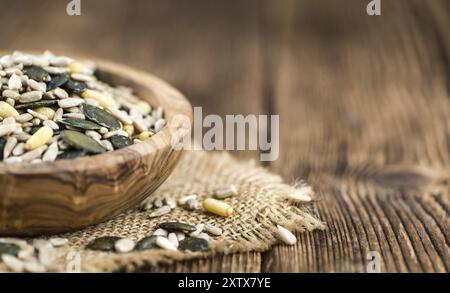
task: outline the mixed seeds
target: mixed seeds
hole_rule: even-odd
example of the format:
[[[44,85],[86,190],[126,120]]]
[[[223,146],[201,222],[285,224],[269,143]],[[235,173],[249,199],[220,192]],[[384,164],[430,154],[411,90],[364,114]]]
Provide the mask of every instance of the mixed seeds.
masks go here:
[[[71,159],[83,156],[93,155],[124,148],[148,139],[163,128],[166,124],[163,109],[153,107],[133,94],[131,89],[124,87],[114,87],[98,79],[95,64],[83,63],[64,56],[57,56],[47,51],[40,55],[33,55],[17,52],[10,55],[0,56],[0,162],[13,163],[30,163],[49,162],[61,159]]]

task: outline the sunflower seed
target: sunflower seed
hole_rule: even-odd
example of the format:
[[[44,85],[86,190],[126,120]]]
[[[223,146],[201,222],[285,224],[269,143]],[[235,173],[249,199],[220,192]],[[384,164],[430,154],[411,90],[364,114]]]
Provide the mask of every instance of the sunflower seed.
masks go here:
[[[119,239],[115,244],[115,250],[120,253],[126,253],[130,252],[134,249],[135,245],[134,241],[133,241],[130,239]]]
[[[204,231],[210,234],[217,236],[221,236],[223,233],[222,229],[221,229],[218,227],[211,225],[206,224],[204,227]]]
[[[29,273],[45,273],[46,271],[46,267],[41,264],[37,262],[33,261],[31,262],[25,262],[24,265],[24,270]]]
[[[43,92],[37,91],[30,91],[32,92],[23,93],[19,99],[19,102],[24,104],[29,103],[36,102],[41,100],[43,96]]]
[[[190,199],[186,201],[185,207],[186,209],[191,211],[195,210],[199,208],[199,204],[197,199]]]
[[[97,123],[100,125],[105,127],[109,129],[116,130],[121,128],[121,126],[117,119],[111,114],[99,108],[85,104],[84,104],[82,108],[84,113],[88,119]]]
[[[203,224],[197,224],[195,227],[196,230],[190,233],[191,238],[192,237],[196,237],[201,233],[203,232],[204,228],[205,225]]]
[[[52,66],[61,67],[65,67],[74,62],[74,60],[68,57],[64,56],[59,56],[61,57],[53,57],[49,59],[49,61]]]
[[[42,160],[46,162],[50,162],[55,161],[58,155],[58,151],[59,151],[57,142],[54,142],[49,146],[42,159]]]
[[[86,247],[86,248],[90,250],[105,251],[113,251],[115,246],[115,243],[122,238],[113,236],[105,236],[96,239],[90,242]]]
[[[64,238],[56,237],[52,238],[49,239],[50,244],[54,247],[60,247],[66,245],[68,243],[68,239]]]
[[[16,117],[16,121],[20,123],[24,123],[32,120],[33,118],[33,116],[32,115],[28,113],[23,113],[25,114],[22,114]]]
[[[88,130],[84,133],[88,136],[94,139],[99,142],[101,141],[102,137],[97,131],[89,130]]]
[[[156,240],[158,236],[154,235],[148,237],[146,237],[142,239],[136,244],[135,249],[137,251],[143,251],[145,250],[154,249],[158,247],[156,244]]]
[[[156,230],[151,234],[155,236],[160,236],[167,237],[168,235],[168,231],[161,228],[160,228]]]
[[[178,239],[176,234],[174,233],[170,233],[168,236],[168,240],[176,247],[180,246],[179,245]]]
[[[55,96],[61,99],[65,99],[69,98],[69,94],[63,89],[59,88],[55,88],[53,92],[54,92]]]
[[[69,118],[80,119],[85,120],[85,118],[86,118],[84,114],[78,113],[65,113],[64,115],[63,113],[63,118]]]
[[[114,146],[113,145],[110,141],[106,140],[101,140],[100,143],[107,151],[112,151],[114,150]]]
[[[2,262],[12,271],[15,273],[19,273],[23,272],[24,268],[24,264],[21,260],[11,255],[5,254],[1,256],[1,258]]]
[[[159,236],[157,236],[156,243],[159,247],[164,249],[167,250],[176,251],[177,249],[177,247],[170,241],[166,238]]]
[[[90,137],[82,133],[70,130],[66,130],[61,132],[61,138],[67,143],[73,147],[79,149],[84,150],[88,152],[96,154],[103,153],[106,151],[101,144],[100,144],[96,141]]]
[[[59,127],[57,123],[51,120],[47,120],[43,122],[43,126],[47,126],[53,129],[54,130],[59,130]]]
[[[206,251],[209,249],[209,245],[207,240],[201,238],[191,237],[187,237],[179,243],[179,249],[182,250],[188,250],[193,252],[200,251]]]
[[[193,232],[197,230],[197,227],[185,223],[175,222],[166,222],[158,225],[158,227],[166,230],[172,232]]]
[[[154,211],[148,216],[151,218],[158,217],[166,214],[170,212],[171,210],[172,209],[168,206],[163,206]]]
[[[121,111],[113,108],[111,107],[109,107],[108,110],[111,114],[119,120],[123,122],[124,124],[128,124],[129,125],[133,124],[133,121],[128,115],[125,111]]]
[[[12,74],[10,78],[9,77],[8,86],[9,90],[16,91],[21,89],[22,87],[22,82],[20,77],[15,74]]]
[[[156,121],[154,128],[156,133],[157,133],[163,129],[166,124],[166,121],[164,119],[160,119]]]
[[[29,79],[27,83],[30,88],[36,91],[42,92],[46,92],[47,90],[47,85],[45,83],[34,81],[36,80],[30,79]]]
[[[21,158],[23,162],[30,162],[41,157],[43,153],[47,150],[48,146],[44,145],[37,148],[22,155]]]
[[[78,106],[84,103],[84,100],[80,98],[66,98],[68,99],[63,99],[58,101],[58,103],[59,107],[64,109],[65,108],[69,108]]]
[[[203,239],[207,241],[209,241],[209,235],[203,232],[198,235],[194,237],[198,238]]]
[[[48,119],[47,116],[44,115],[34,111],[35,110],[28,109],[27,112],[32,115],[32,116],[41,120],[46,120]],[[38,124],[39,126],[40,122],[38,123],[33,122],[33,124],[37,126]]]
[[[217,199],[223,199],[231,197],[237,195],[238,193],[237,189],[235,185],[231,185],[227,187],[215,190],[214,194]]]
[[[9,137],[7,140],[3,150],[3,159],[8,158],[10,155],[12,151],[15,147],[17,145],[18,141],[16,137]]]
[[[278,233],[279,238],[285,243],[289,245],[295,245],[297,241],[295,235],[285,228],[279,225],[277,225]]]
[[[10,124],[8,125],[0,125],[0,137],[7,135],[14,132],[18,130],[20,126],[18,125],[20,124]]]
[[[178,200],[178,204],[180,205],[184,205],[186,204],[188,200],[195,199],[197,199],[197,195],[195,194],[191,194],[193,195],[189,195],[182,197]]]
[[[23,154],[25,149],[25,143],[18,143],[14,149],[13,148],[12,154],[15,156],[19,156]]]
[[[28,259],[33,256],[35,252],[35,248],[32,246],[27,244],[25,245],[24,245],[18,253],[18,258],[21,259]]]
[[[54,75],[61,75],[69,73],[69,69],[61,67],[45,66],[44,68],[47,73]]]
[[[22,159],[19,157],[10,157],[4,160],[5,163],[15,164],[22,163]]]
[[[185,234],[181,232],[177,232],[176,234],[178,241],[179,242],[185,239],[186,238]]]

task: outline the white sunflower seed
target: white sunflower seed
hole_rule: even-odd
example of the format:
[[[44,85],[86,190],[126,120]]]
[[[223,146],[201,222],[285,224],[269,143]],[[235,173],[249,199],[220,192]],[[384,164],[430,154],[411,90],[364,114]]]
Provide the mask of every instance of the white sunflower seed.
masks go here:
[[[205,231],[210,234],[217,236],[219,236],[223,234],[223,232],[221,228],[217,227],[212,225],[206,224],[204,228],[204,232]]]
[[[9,269],[15,273],[19,273],[23,272],[24,268],[24,264],[22,261],[15,257],[11,255],[5,254],[4,253],[1,257],[2,261]]]
[[[58,144],[59,143],[55,142],[50,145],[45,153],[42,158],[43,161],[46,162],[50,162],[55,161],[58,155],[59,150],[58,148]],[[52,242],[52,239],[54,240],[56,238],[53,238],[49,240]]]
[[[154,211],[148,216],[151,218],[158,217],[166,214],[170,212],[171,210],[172,209],[168,206],[163,206]]]
[[[289,245],[295,245],[297,241],[295,235],[285,228],[277,224],[278,234],[281,240],[285,243]]]
[[[178,204],[180,205],[184,205],[186,204],[188,200],[195,199],[197,199],[198,196],[195,194],[191,194],[193,195],[188,195],[184,196],[179,199],[178,200]]]
[[[156,243],[159,247],[167,250],[176,251],[177,249],[177,248],[171,241],[166,238],[159,236],[156,239]]]
[[[115,244],[115,250],[118,252],[122,253],[126,253],[130,252],[134,249],[135,245],[135,242],[130,239],[123,238],[125,239],[123,239],[118,240]]]
[[[202,233],[204,229],[205,225],[203,224],[197,224],[196,227],[196,231],[190,233],[191,238],[192,237],[196,237]]]
[[[178,248],[179,244],[177,236],[175,233],[170,233],[168,236],[168,240],[177,248]]]
[[[39,101],[41,100],[43,96],[43,92],[39,91],[33,91],[29,92],[23,93],[19,99],[19,102],[23,103],[27,103]]]
[[[38,82],[32,79],[29,79],[27,82],[28,86],[32,89],[36,91],[42,92],[46,92],[46,88],[47,89],[46,83],[40,82]]]
[[[53,129],[54,130],[59,130],[59,125],[55,122],[52,120],[46,120],[43,122],[43,126],[47,126]]]
[[[25,114],[22,114],[16,117],[16,121],[20,123],[24,123],[32,120],[33,118],[33,116],[32,115],[28,113],[23,113]]]
[[[8,87],[9,89],[14,91],[15,90],[20,90],[22,87],[22,82],[20,77],[14,73],[14,75],[13,73],[9,79],[8,83]]]
[[[3,158],[5,159],[9,157],[12,151],[15,147],[17,145],[18,141],[16,137],[9,137],[7,140],[6,144],[3,151]]]
[[[161,228],[160,228],[156,230],[152,233],[152,235],[159,236],[167,237],[168,235],[168,231],[165,230]]]
[[[235,185],[231,185],[225,188],[222,188],[215,190],[214,194],[217,199],[223,199],[231,197],[237,195],[238,193],[237,189]]]
[[[59,247],[64,246],[68,243],[68,239],[67,238],[55,237],[54,237],[49,239],[50,244],[54,247]]]
[[[59,107],[64,109],[65,108],[77,107],[78,106],[84,103],[84,99],[78,98],[66,98],[68,99],[63,99],[59,101],[58,102]]]

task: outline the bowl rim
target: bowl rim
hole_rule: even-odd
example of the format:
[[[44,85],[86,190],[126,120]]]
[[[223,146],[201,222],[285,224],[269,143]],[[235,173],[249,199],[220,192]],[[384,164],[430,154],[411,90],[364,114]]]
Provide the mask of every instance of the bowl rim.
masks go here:
[[[22,163],[17,164],[0,162],[0,176],[11,175],[39,175],[56,172],[76,172],[107,168],[110,166],[116,166],[137,158],[150,155],[160,149],[166,147],[171,143],[171,139],[175,133],[179,129],[179,125],[175,124],[173,118],[177,115],[183,115],[188,118],[191,126],[193,121],[193,112],[191,104],[188,100],[181,92],[164,80],[154,75],[138,69],[132,68],[129,66],[98,58],[77,58],[77,60],[86,60],[93,61],[96,65],[98,70],[107,74],[118,77],[138,85],[143,86],[145,90],[152,92],[155,97],[159,102],[163,101],[165,105],[170,105],[170,107],[163,107],[165,114],[166,124],[161,131],[157,133],[145,141],[132,145],[122,149],[91,156],[85,156],[73,159],[64,159],[51,162],[42,162],[38,164]],[[140,155],[138,156],[128,156],[129,152]],[[119,86],[122,84],[118,84],[114,86]]]

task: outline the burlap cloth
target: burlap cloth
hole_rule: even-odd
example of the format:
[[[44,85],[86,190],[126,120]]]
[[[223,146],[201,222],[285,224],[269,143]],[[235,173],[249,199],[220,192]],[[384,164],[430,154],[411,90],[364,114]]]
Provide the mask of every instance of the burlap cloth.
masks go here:
[[[234,208],[234,213],[231,217],[223,218],[206,213],[202,210],[188,211],[180,207],[161,217],[150,219],[147,211],[143,211],[137,207],[107,222],[93,226],[77,232],[60,235],[69,239],[69,245],[57,249],[57,258],[50,267],[50,271],[59,272],[72,271],[78,259],[82,272],[103,272],[132,271],[137,269],[176,261],[209,256],[216,253],[228,253],[266,250],[278,242],[276,225],[279,224],[291,230],[299,231],[323,229],[324,223],[312,216],[309,210],[313,205],[301,205],[290,202],[286,197],[295,187],[285,184],[280,176],[273,174],[251,162],[239,162],[226,152],[211,152],[191,151],[185,153],[172,175],[150,198],[167,196],[177,198],[190,194],[197,194],[202,198],[210,196],[215,189],[234,184],[239,188],[239,195],[225,200]],[[211,252],[202,253],[171,252],[158,249],[124,254],[96,252],[83,249],[88,242],[102,236],[115,236],[126,237],[136,241],[153,233],[157,224],[166,221],[178,221],[192,224],[207,223],[222,228],[224,232],[221,237],[210,237]],[[5,270],[4,265],[0,264],[0,271]]]

